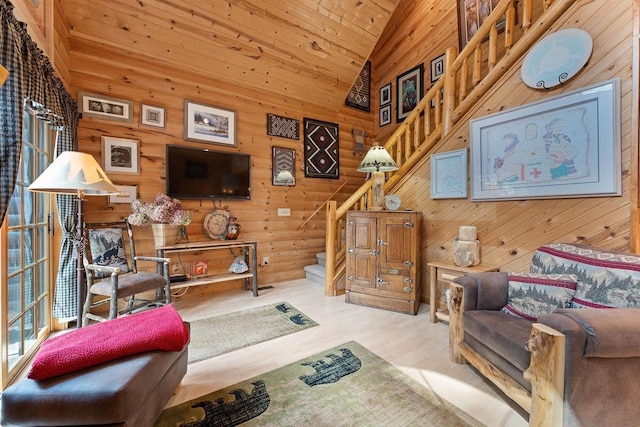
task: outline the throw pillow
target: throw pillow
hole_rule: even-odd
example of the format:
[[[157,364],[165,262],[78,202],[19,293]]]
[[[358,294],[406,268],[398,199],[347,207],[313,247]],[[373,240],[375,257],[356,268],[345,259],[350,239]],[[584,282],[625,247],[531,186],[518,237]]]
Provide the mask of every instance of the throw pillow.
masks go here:
[[[572,308],[623,308],[632,306],[636,307],[640,301],[640,256],[635,254],[613,251],[575,244],[557,243],[553,243],[542,246],[538,249],[533,257],[530,272],[535,273],[556,273],[575,274],[578,278],[577,290],[572,301]]]
[[[508,278],[508,303],[501,309],[505,313],[532,321],[536,321],[539,316],[553,312],[558,308],[568,308],[576,291],[577,279],[576,275],[559,274],[509,273]]]
[[[122,229],[118,228],[103,228],[101,229],[90,229],[88,232],[91,257],[91,262],[100,266],[119,267],[123,273],[129,272],[129,269],[123,244]],[[95,277],[99,279],[108,276],[107,274],[96,273]]]

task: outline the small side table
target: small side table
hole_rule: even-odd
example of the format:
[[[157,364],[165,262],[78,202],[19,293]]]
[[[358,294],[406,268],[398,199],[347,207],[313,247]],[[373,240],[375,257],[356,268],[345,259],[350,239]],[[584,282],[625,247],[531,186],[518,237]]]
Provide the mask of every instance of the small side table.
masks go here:
[[[468,267],[461,267],[456,265],[451,262],[441,261],[433,261],[427,263],[429,270],[429,281],[430,287],[429,291],[430,319],[431,323],[436,323],[438,320],[449,321],[449,316],[446,301],[442,302],[436,297],[444,294],[444,290],[452,283],[455,278],[462,276],[468,273],[486,272],[499,271],[499,268],[488,264],[480,264],[476,266]]]

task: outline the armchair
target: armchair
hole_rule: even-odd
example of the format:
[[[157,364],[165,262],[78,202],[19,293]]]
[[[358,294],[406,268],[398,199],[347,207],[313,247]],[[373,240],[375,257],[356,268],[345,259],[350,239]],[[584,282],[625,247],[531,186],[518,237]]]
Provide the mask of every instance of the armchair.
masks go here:
[[[169,274],[169,258],[142,256],[136,255],[132,228],[127,221],[106,223],[86,224],[85,229],[85,235],[88,243],[85,247],[84,255],[87,284],[87,294],[83,309],[83,326],[87,325],[89,320],[104,321],[155,304],[163,305],[171,303],[171,296]],[[153,262],[159,267],[153,271],[162,271],[163,275],[153,272],[138,272],[138,261]],[[110,304],[108,318],[92,312],[94,308],[106,303]],[[141,299],[135,297],[141,293],[156,290],[154,299]],[[123,239],[123,230],[127,233],[129,245],[128,258]],[[118,310],[118,299],[127,299],[126,308]],[[98,296],[107,297],[93,301]]]

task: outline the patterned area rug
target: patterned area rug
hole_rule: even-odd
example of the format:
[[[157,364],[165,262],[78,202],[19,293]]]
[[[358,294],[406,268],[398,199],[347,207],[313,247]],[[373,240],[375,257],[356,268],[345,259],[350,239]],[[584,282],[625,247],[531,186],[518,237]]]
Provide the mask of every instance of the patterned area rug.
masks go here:
[[[482,426],[479,422],[415,381],[399,370],[357,343],[352,341],[275,370],[173,407],[166,409],[156,423],[156,427],[233,426],[241,424],[248,426],[427,426]]]
[[[189,363],[193,363],[246,347],[309,328],[318,324],[287,302],[277,303],[190,322]]]

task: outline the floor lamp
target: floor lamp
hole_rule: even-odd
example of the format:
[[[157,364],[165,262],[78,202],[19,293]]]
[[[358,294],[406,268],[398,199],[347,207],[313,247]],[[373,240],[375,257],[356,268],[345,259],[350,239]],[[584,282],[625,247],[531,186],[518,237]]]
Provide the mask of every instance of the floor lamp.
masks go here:
[[[384,191],[385,177],[384,172],[393,171],[398,170],[398,166],[391,156],[383,146],[380,146],[378,142],[374,142],[357,169],[360,172],[367,172],[371,173],[373,197],[372,198],[372,205],[368,207],[368,210],[381,210],[384,202]]]
[[[82,320],[84,300],[84,266],[83,259],[84,237],[84,228],[82,206],[85,196],[103,196],[120,193],[110,180],[92,155],[85,153],[70,151],[66,151],[61,153],[47,169],[27,188],[31,191],[47,193],[64,194],[76,194],[78,199],[77,226],[75,244],[77,259],[77,290],[78,296],[77,319],[77,328],[82,327]]]

